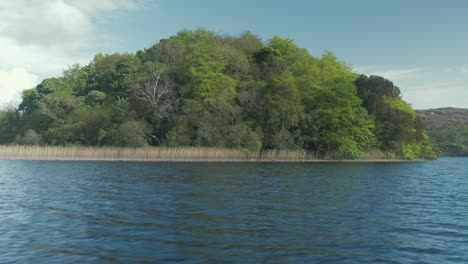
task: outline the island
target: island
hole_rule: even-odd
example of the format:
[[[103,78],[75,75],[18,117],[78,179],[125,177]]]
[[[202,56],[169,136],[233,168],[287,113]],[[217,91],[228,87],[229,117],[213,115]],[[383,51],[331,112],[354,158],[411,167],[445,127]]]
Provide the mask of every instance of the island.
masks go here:
[[[36,87],[24,91],[20,105],[4,109],[0,114],[0,157],[66,159],[75,158],[106,160],[108,156],[121,157],[126,152],[129,160],[145,160],[157,154],[160,160],[195,160],[199,159],[236,160],[404,160],[435,159],[438,154],[425,130],[423,120],[411,106],[402,99],[400,89],[389,80],[379,76],[368,76],[354,72],[350,66],[340,60],[330,51],[316,58],[289,39],[275,36],[265,42],[249,31],[237,36],[220,34],[204,29],[182,31],[134,54],[98,54],[87,66],[74,65],[65,70],[62,76],[45,79]]]

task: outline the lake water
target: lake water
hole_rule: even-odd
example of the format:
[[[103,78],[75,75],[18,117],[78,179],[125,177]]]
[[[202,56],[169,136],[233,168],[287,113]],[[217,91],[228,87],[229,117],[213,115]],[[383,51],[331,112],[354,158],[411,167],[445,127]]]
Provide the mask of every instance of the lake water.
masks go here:
[[[0,263],[317,263],[468,263],[468,158],[443,158],[437,161],[421,163],[369,164],[282,164],[260,163],[131,163],[80,162],[0,161]]]

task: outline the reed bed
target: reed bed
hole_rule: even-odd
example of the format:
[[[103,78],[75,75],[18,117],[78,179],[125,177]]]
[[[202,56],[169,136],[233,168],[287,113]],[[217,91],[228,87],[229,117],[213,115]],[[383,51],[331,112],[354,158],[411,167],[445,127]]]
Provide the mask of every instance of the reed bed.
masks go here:
[[[388,154],[378,153],[369,153],[357,160],[352,160],[337,154],[333,154],[319,155],[315,153],[310,153],[300,150],[269,150],[256,152],[243,150],[219,148],[189,147],[174,148],[164,147],[129,148],[109,147],[70,147],[48,146],[33,146],[9,145],[7,146],[0,146],[0,159],[7,160],[59,160],[82,161],[190,161],[231,161],[290,162],[333,161],[397,161],[396,157]]]

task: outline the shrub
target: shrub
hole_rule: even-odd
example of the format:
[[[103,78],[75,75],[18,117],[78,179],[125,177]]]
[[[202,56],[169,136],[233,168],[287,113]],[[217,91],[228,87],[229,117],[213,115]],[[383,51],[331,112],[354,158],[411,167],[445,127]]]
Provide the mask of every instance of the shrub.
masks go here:
[[[226,141],[226,146],[230,148],[234,148],[247,149],[252,151],[256,151],[260,150],[262,143],[262,139],[259,133],[253,130],[245,124],[241,123],[233,126],[229,128],[228,135]]]
[[[148,145],[148,137],[149,131],[148,126],[145,122],[133,120],[121,124],[117,130],[116,137],[116,142],[118,142],[120,146],[131,147],[143,147]]]
[[[28,129],[23,135],[16,138],[15,143],[19,145],[39,145],[42,143],[42,139],[40,135],[34,130],[32,129]]]
[[[90,105],[94,105],[98,103],[100,103],[106,99],[106,94],[103,92],[95,90],[93,90],[89,92],[85,99],[86,104]]]

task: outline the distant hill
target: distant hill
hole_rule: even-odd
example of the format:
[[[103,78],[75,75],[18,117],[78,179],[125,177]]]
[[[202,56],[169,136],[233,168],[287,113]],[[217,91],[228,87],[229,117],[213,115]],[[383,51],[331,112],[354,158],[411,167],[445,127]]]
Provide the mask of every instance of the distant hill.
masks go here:
[[[442,155],[449,156],[468,156],[468,109],[462,108],[438,108],[440,109],[417,110],[418,115],[422,118],[426,126],[426,130],[434,144],[438,148]]]
[[[443,108],[423,110],[417,110],[418,115],[425,121],[428,127],[439,127],[444,126],[461,124],[462,125],[468,125],[468,109],[462,108],[453,108],[447,107],[449,108]]]

